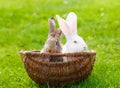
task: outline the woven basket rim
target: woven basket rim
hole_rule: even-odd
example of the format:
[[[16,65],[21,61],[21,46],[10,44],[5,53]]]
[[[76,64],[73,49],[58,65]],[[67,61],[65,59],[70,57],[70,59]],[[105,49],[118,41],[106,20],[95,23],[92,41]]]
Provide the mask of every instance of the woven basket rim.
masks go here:
[[[26,50],[28,51],[24,50],[22,50],[21,49],[20,54],[38,54],[36,55],[40,54],[38,55],[42,54],[52,56],[67,56],[72,55],[70,56],[74,55],[72,56],[77,55],[82,55],[87,54],[96,55],[96,51],[94,50],[92,50],[81,52],[67,53],[40,53],[40,50]]]
[[[74,56],[72,57],[77,56],[84,56],[82,55],[86,56],[84,55],[90,55],[95,56],[96,55],[96,51],[93,50],[85,52],[81,52],[69,53],[58,53],[50,54],[44,53],[40,53],[40,50],[30,50],[26,51],[22,50],[21,49],[20,54],[24,56],[29,55],[39,55],[50,56],[59,57],[57,56],[62,57],[69,57]],[[55,66],[55,64],[59,65],[63,65],[67,64],[74,63],[78,60],[76,58],[75,60],[64,62],[38,62],[44,64],[48,65],[52,64],[50,65],[54,64]],[[35,61],[37,60],[32,59]],[[22,57],[22,59],[23,59],[23,58]]]

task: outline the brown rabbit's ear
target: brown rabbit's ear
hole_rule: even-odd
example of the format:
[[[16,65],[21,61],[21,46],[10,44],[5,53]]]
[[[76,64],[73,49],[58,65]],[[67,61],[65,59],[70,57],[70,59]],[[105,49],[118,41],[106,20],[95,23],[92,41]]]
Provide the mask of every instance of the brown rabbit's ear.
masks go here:
[[[59,28],[58,31],[59,35],[62,35],[62,32]]]
[[[52,33],[56,31],[56,27],[55,20],[52,16],[50,19],[49,17],[49,25],[50,29],[49,27],[50,33]]]

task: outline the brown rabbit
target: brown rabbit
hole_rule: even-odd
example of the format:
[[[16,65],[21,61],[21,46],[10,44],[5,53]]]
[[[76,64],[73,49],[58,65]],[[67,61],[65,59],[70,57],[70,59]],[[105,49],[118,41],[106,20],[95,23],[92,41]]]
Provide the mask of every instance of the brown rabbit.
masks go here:
[[[62,51],[62,47],[60,43],[61,36],[62,34],[61,30],[56,30],[56,26],[55,21],[53,17],[49,18],[49,23],[50,29],[49,27],[50,31],[48,35],[48,37],[44,46],[42,50],[41,49],[41,53],[61,53]],[[63,61],[63,58],[58,57],[54,58],[52,57],[48,60],[51,62],[58,62]]]

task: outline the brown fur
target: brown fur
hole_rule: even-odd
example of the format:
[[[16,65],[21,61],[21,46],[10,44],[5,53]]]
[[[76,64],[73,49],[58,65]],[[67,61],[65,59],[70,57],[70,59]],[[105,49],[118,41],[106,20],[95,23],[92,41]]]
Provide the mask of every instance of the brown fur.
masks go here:
[[[61,53],[62,51],[62,47],[60,43],[61,36],[62,34],[61,30],[56,30],[56,27],[54,18],[50,18],[49,21],[50,31],[48,35],[48,39],[47,39],[45,44],[41,52],[44,53]],[[63,59],[58,57],[59,58],[52,58],[51,56],[50,61],[51,62],[58,62],[56,61],[60,62],[58,61],[63,61]]]

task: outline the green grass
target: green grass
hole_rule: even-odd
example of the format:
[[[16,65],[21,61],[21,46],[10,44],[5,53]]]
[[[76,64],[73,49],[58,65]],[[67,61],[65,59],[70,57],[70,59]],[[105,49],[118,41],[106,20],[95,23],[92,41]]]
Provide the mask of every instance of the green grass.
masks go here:
[[[52,0],[0,0],[0,88],[39,88],[37,87],[44,88],[54,88],[56,87],[44,86],[39,86],[30,79],[25,71],[23,64],[20,57],[19,52],[21,50],[39,50],[42,48],[47,37],[46,38],[48,31],[48,18],[57,14],[58,14],[63,17],[67,17],[66,16],[70,11],[74,11],[77,14],[78,18],[78,33],[84,38],[87,43],[89,47],[89,49],[93,49],[97,51],[96,61],[95,62],[94,69],[90,77],[86,80],[80,83],[76,84],[76,83],[68,86],[68,88],[119,88],[120,86],[120,52],[119,54],[120,48],[120,1],[118,0]]]

